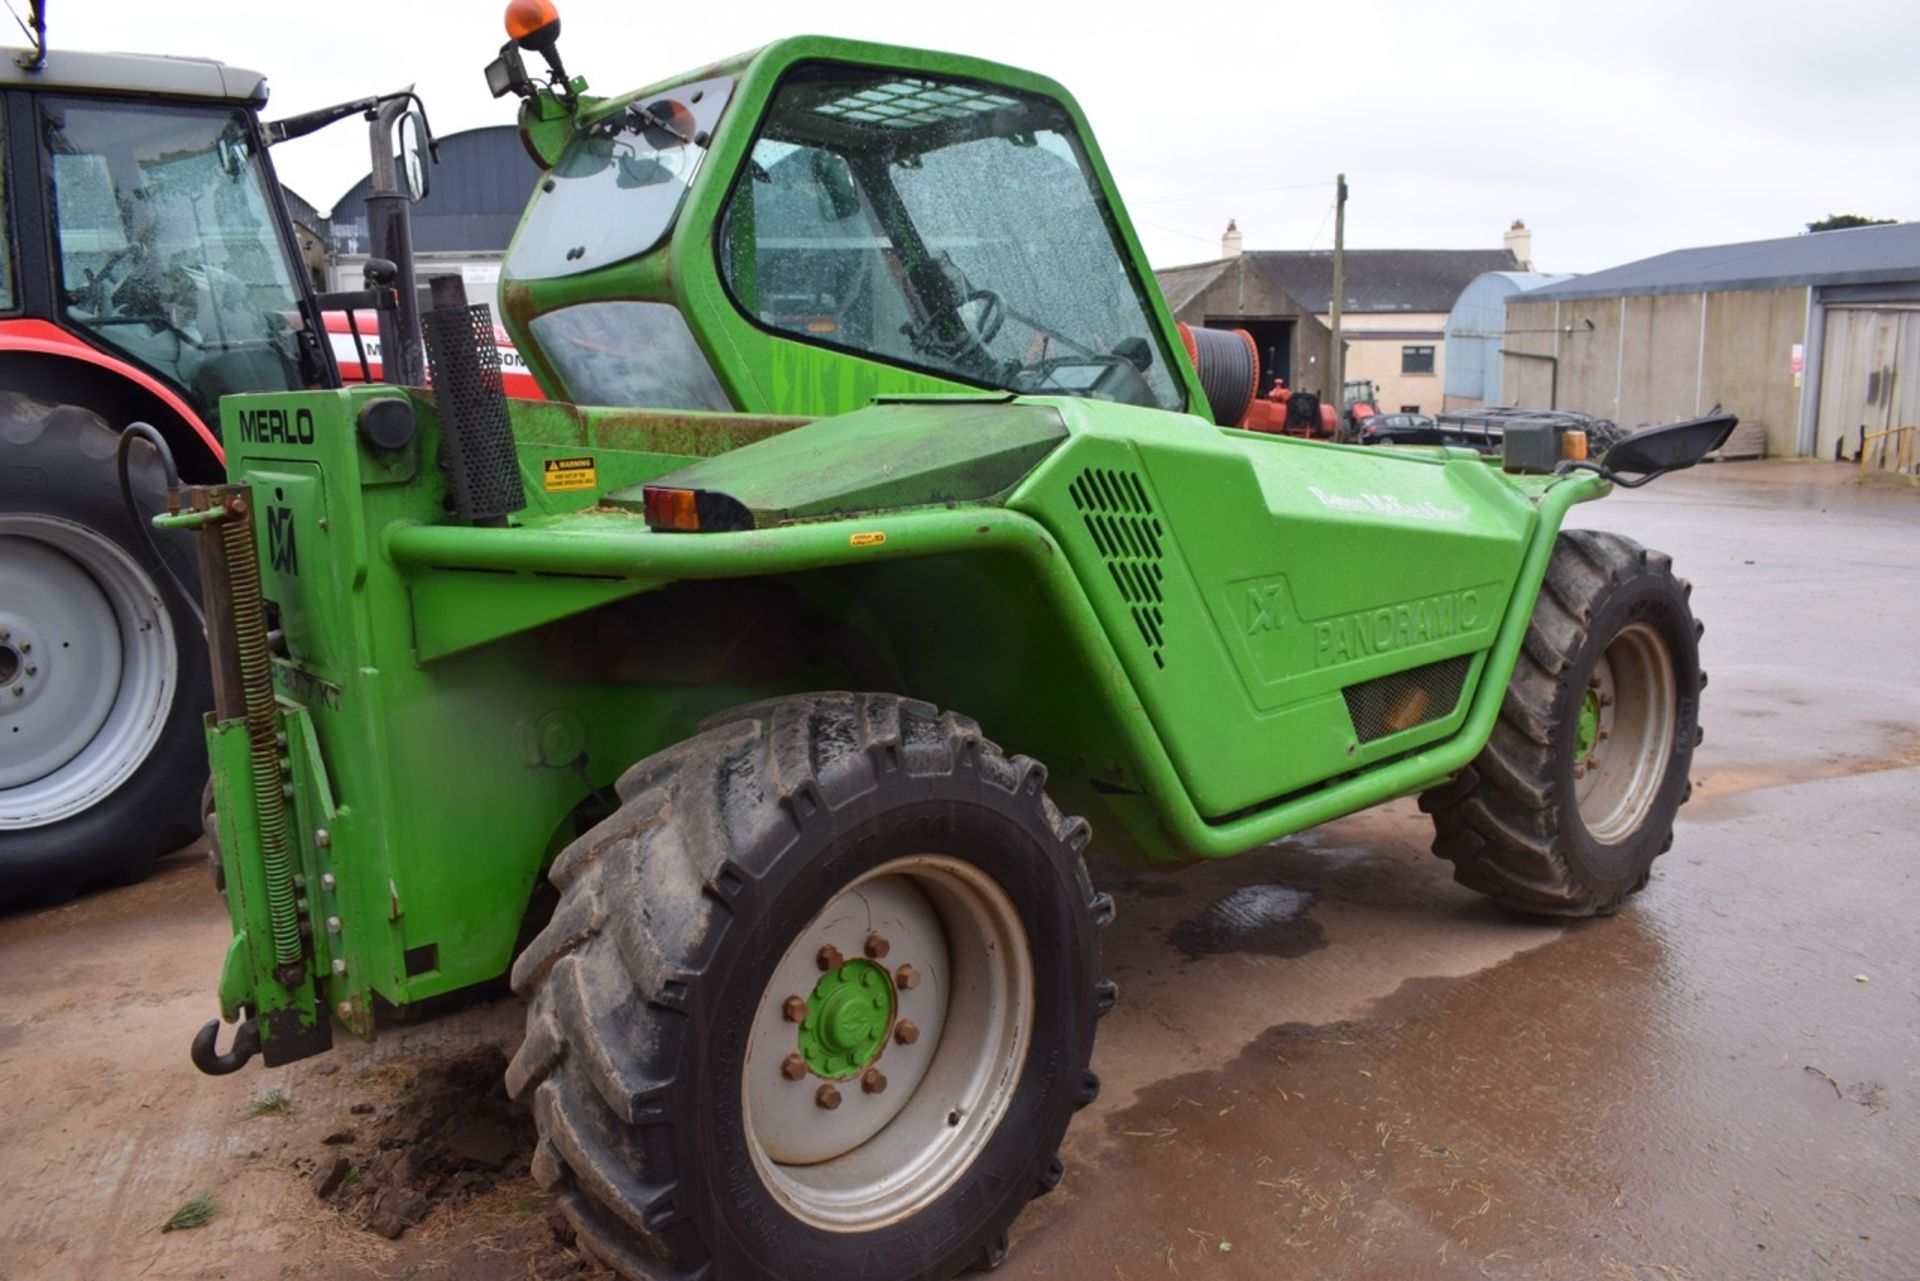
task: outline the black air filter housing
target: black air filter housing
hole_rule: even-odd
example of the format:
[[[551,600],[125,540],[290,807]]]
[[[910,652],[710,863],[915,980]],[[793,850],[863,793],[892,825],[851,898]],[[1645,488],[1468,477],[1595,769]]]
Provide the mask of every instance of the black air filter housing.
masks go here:
[[[432,369],[435,403],[441,423],[441,463],[458,516],[466,524],[504,526],[507,515],[526,506],[489,309],[484,305],[467,306],[459,278],[433,281],[434,307],[422,315],[423,334]]]

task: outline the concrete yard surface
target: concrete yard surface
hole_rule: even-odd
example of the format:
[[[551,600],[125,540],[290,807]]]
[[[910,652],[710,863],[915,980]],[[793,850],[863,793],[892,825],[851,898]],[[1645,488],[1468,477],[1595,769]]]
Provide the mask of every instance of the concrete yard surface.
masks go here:
[[[1705,625],[1703,725],[1693,796],[1647,890],[1613,918],[1565,925],[1517,919],[1458,886],[1428,850],[1431,826],[1408,799],[1234,859],[1162,874],[1094,869],[1120,906],[1105,955],[1123,996],[1094,1054],[1105,1091],[1068,1132],[1065,1182],[1021,1216],[1004,1276],[1015,1278],[1598,1278],[1607,1281],[1897,1281],[1920,1273],[1920,494],[1898,481],[1855,485],[1851,469],[1818,462],[1706,466],[1574,511],[1576,524],[1613,529],[1671,553]],[[0,1278],[550,1278],[604,1275],[571,1250],[525,1167],[530,1123],[501,1097],[493,1074],[519,1037],[519,1003],[498,998],[281,1070],[207,1079],[187,1063],[187,1040],[208,1017],[228,926],[196,850],[168,859],[151,882],[0,920]],[[168,1217],[205,1194],[204,1225],[162,1232]]]

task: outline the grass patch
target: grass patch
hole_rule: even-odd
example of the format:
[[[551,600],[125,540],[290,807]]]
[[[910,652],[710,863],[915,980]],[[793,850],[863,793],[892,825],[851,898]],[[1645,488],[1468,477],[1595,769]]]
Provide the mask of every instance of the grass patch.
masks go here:
[[[249,1115],[255,1117],[281,1114],[287,1112],[292,1106],[291,1101],[282,1090],[275,1088],[265,1095],[251,1100],[249,1107]]]
[[[178,1207],[160,1228],[162,1232],[195,1229],[203,1226],[215,1216],[217,1210],[210,1194],[202,1192]]]

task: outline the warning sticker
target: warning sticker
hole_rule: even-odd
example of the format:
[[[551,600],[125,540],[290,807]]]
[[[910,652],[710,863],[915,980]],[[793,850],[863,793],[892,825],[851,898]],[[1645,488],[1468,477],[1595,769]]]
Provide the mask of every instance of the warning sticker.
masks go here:
[[[597,487],[596,461],[592,456],[582,457],[550,458],[543,461],[544,490],[552,492],[593,489]]]
[[[876,546],[882,544],[886,541],[886,534],[881,531],[854,533],[849,538],[850,545],[854,547],[863,547]]]

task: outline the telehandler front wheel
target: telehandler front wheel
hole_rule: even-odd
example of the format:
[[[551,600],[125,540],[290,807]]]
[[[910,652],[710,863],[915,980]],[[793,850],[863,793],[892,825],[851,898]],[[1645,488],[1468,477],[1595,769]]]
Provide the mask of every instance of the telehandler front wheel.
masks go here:
[[[892,696],[828,694],[782,698],[725,714],[695,737],[634,766],[618,783],[621,809],[561,853],[550,874],[562,893],[553,919],[514,965],[513,986],[531,1000],[527,1035],[507,1074],[510,1091],[531,1102],[541,1135],[533,1172],[554,1191],[585,1247],[627,1276],[942,1278],[1003,1259],[1008,1228],[1027,1201],[1061,1179],[1056,1151],[1069,1119],[1098,1089],[1088,1068],[1095,1020],[1114,1000],[1100,976],[1098,935],[1111,901],[1092,892],[1081,855],[1089,829],[1052,806],[1038,763],[1004,756],[969,720]]]
[[[1607,915],[1647,883],[1652,862],[1671,845],[1674,815],[1690,794],[1689,767],[1698,740],[1698,696],[1705,683],[1696,648],[1702,629],[1689,610],[1690,585],[1673,575],[1669,558],[1618,535],[1576,530],[1560,533],[1494,732],[1480,756],[1452,782],[1421,795],[1420,806],[1435,819],[1434,853],[1455,863],[1455,879],[1520,912],[1559,916]]]

